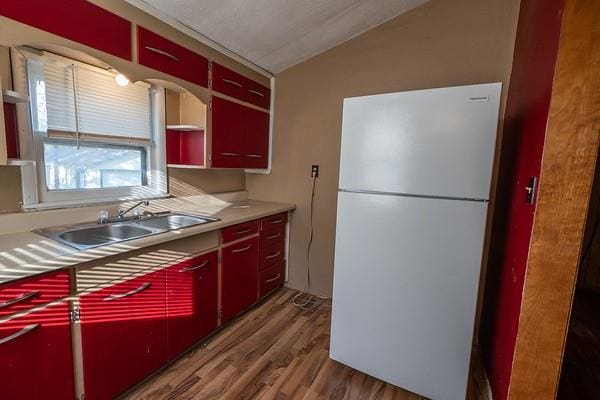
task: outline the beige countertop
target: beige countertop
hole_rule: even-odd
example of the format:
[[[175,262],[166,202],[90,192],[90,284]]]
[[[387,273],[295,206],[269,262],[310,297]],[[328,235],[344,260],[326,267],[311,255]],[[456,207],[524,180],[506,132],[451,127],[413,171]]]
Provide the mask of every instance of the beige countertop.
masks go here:
[[[79,250],[29,231],[0,234],[0,284],[34,276],[48,272],[71,267],[82,263],[136,250],[162,243],[220,229],[224,227],[295,209],[294,205],[290,204],[258,201],[253,200],[229,201],[213,196],[202,195],[189,197],[164,199],[151,202],[151,206],[144,209],[154,212],[167,211],[182,212],[213,217],[220,220],[210,223],[148,236],[115,244],[84,250]]]

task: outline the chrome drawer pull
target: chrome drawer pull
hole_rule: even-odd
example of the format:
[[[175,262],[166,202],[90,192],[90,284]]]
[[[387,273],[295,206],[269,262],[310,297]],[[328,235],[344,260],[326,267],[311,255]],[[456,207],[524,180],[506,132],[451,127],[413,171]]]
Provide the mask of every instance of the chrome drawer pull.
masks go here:
[[[41,325],[38,323],[34,324],[32,324],[25,327],[21,330],[20,331],[1,339],[0,340],[0,345],[5,344],[14,340],[24,335],[33,331],[39,327]]]
[[[254,154],[248,154],[245,156],[252,158],[260,158],[264,157],[262,155]]]
[[[248,228],[248,229],[239,230],[239,231],[232,232],[232,234],[237,235],[244,234],[252,231],[251,230],[251,229]]]
[[[278,272],[277,276],[276,276],[273,278],[265,281],[266,283],[270,283],[278,280],[281,276],[280,272],[279,274]]]
[[[40,291],[35,291],[27,293],[26,293],[7,301],[0,303],[0,309],[6,308],[16,304],[19,303],[32,299],[39,296],[40,295]]]
[[[265,257],[265,259],[271,259],[279,256],[282,253],[279,251],[276,252],[270,255]]]
[[[241,84],[235,81],[223,78],[222,80],[227,83],[241,88],[242,86]]]
[[[179,61],[179,58],[172,54],[167,52],[153,47],[147,46],[144,48],[150,51],[167,57],[175,61]]]
[[[249,89],[248,92],[249,92],[256,95],[261,97],[265,97],[266,96],[262,93],[254,90]]]
[[[270,221],[271,224],[277,224],[283,222],[283,219],[277,219],[279,220]]]
[[[107,297],[102,300],[104,301],[112,301],[123,298],[131,296],[146,290],[151,287],[151,284],[152,283],[148,282],[143,284],[139,287],[138,288],[128,292],[120,294],[114,294]]]
[[[250,243],[249,245],[243,248],[236,249],[232,250],[232,253],[238,253],[243,252],[249,250],[252,246]]]
[[[268,236],[265,238],[269,240],[277,238],[281,236],[281,233],[276,233],[276,234],[269,236]]]
[[[205,260],[205,262],[200,265],[195,266],[191,267],[184,268],[179,271],[180,272],[188,272],[200,269],[207,266],[209,262],[209,260]]]
[[[227,156],[238,156],[241,154],[237,153],[223,152],[219,154],[222,154],[220,155]]]

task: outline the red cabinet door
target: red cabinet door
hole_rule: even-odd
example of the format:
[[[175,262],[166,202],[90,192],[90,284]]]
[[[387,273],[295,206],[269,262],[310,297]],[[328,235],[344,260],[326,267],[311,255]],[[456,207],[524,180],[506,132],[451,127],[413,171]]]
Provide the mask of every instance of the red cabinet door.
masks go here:
[[[216,91],[221,93],[241,100],[245,100],[245,86],[246,78],[214,62],[212,64],[212,83],[211,88]]]
[[[16,1],[4,0],[0,2],[0,15],[4,16],[97,49],[131,61],[131,23],[125,19],[85,0],[63,0],[59,1],[37,0],[20,0]]]
[[[166,270],[161,270],[98,290],[88,294],[81,295],[80,301],[81,315],[81,327],[85,391],[87,400],[112,399],[140,381],[167,361],[166,350],[166,320],[165,316],[166,298]]]
[[[218,257],[216,251],[199,256],[167,268],[167,351],[169,359],[173,359],[217,328],[218,306]]]
[[[245,131],[243,143],[243,158],[242,163],[245,168],[255,168],[259,169],[268,168],[269,144],[269,136],[270,114],[250,108],[244,107],[245,111]]]
[[[270,89],[250,79],[246,78],[245,87],[245,96],[244,100],[250,103],[263,108],[268,109],[270,108],[270,96],[271,92]]]
[[[0,398],[5,399],[75,399],[72,354],[71,328],[69,318],[69,308],[67,302],[51,306],[18,318],[0,323]]]
[[[228,246],[222,249],[221,304],[221,318],[222,322],[226,322],[253,304],[257,299],[258,271],[258,238],[256,237]]]
[[[142,27],[138,26],[138,63],[168,74],[205,87],[208,87],[208,60],[204,57],[153,32]]]
[[[204,131],[185,131],[180,133],[180,164],[187,165],[204,166]]]
[[[242,154],[244,145],[243,145],[245,117],[244,107],[240,105],[217,97],[212,97],[212,167],[217,168],[241,168],[243,164]]]
[[[166,152],[167,164],[181,164],[181,133],[182,132],[168,129],[166,131]]]

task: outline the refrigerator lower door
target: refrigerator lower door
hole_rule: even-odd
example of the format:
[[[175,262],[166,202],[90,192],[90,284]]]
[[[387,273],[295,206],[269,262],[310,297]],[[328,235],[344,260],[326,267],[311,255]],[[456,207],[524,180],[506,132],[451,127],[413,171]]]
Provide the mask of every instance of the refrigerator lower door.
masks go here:
[[[418,394],[437,400],[464,400],[466,395],[487,208],[487,203],[481,202],[339,192],[338,204],[330,358],[380,379]]]

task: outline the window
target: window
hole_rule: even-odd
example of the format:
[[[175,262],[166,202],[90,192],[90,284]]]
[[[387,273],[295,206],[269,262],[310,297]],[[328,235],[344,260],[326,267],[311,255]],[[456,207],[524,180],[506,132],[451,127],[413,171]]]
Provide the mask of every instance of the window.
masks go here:
[[[35,172],[23,178],[24,207],[34,207],[154,197],[166,194],[164,147],[164,120],[164,91],[144,82],[117,84],[115,70],[85,63],[50,53],[20,48],[12,51],[18,54],[19,60],[13,66],[14,74],[28,91],[30,100],[26,113],[30,122],[30,146],[25,146],[29,158],[36,160]]]

